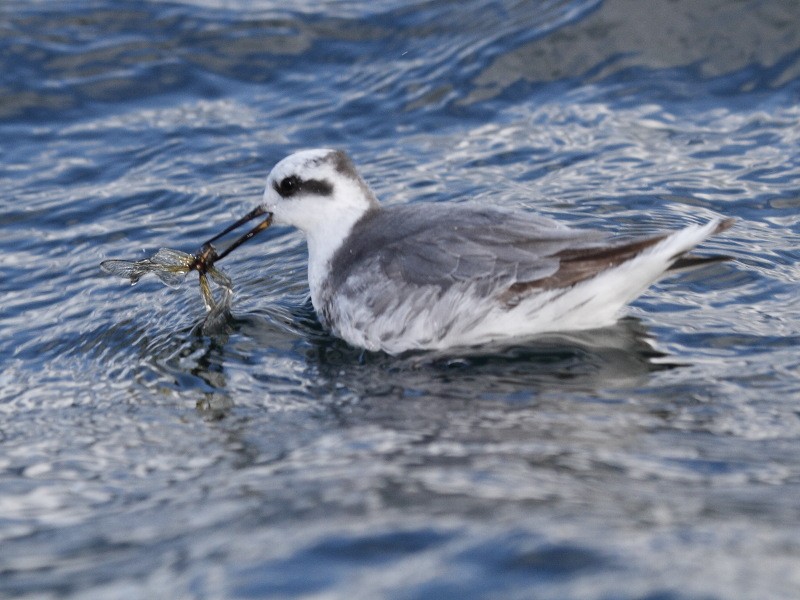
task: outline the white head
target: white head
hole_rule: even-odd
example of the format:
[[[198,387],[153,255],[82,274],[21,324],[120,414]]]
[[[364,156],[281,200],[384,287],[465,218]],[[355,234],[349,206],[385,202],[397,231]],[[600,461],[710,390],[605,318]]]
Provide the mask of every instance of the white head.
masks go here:
[[[331,223],[345,222],[351,225],[370,209],[377,207],[377,200],[372,192],[356,171],[348,156],[341,150],[324,149],[300,150],[277,163],[268,176],[263,197],[263,208],[273,213],[275,223],[295,226],[311,237],[319,230],[326,230]]]
[[[376,197],[358,174],[349,158],[343,151],[327,149],[300,150],[277,163],[268,176],[263,197],[263,208],[273,214],[274,223],[294,226],[306,234],[309,251],[309,278],[313,296],[315,285],[320,283],[329,262],[335,252],[350,232],[354,224],[367,212],[378,207]]]

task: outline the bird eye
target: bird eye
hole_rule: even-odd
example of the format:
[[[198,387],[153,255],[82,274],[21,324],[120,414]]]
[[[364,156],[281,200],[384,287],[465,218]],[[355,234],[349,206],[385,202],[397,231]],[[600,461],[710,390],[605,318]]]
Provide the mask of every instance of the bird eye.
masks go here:
[[[299,190],[301,182],[297,176],[292,175],[282,179],[278,186],[277,192],[284,197],[289,197]]]

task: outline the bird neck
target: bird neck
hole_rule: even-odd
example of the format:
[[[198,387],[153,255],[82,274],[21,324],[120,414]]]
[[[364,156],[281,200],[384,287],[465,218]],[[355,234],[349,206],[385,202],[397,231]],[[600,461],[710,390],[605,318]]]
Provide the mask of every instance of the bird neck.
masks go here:
[[[322,287],[329,272],[331,262],[336,252],[345,242],[350,235],[356,223],[368,213],[378,209],[371,207],[367,210],[344,210],[337,215],[336,219],[332,219],[306,232],[309,256],[308,265],[308,273],[309,285],[312,296],[312,302],[317,307]]]

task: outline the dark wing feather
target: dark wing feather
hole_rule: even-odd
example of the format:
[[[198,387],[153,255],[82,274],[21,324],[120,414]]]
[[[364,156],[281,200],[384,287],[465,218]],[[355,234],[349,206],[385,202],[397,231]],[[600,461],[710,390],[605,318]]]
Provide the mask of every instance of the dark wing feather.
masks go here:
[[[603,271],[621,264],[631,259],[646,249],[655,245],[666,238],[667,234],[659,235],[600,247],[578,248],[569,248],[558,252],[552,257],[559,260],[560,268],[550,276],[536,280],[518,282],[512,285],[509,291],[515,294],[532,289],[551,289],[567,287],[594,276]]]

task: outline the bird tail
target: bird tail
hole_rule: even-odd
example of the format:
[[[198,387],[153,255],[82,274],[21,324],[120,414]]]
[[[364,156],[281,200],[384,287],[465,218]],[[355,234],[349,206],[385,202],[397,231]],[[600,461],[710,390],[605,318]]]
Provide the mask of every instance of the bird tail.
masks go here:
[[[690,248],[675,255],[672,263],[667,269],[666,273],[671,274],[691,270],[711,264],[727,261],[733,258],[729,256],[721,255],[701,256],[689,253]],[[732,227],[735,223],[737,219],[731,218],[712,221],[702,228],[710,230],[704,235],[703,239],[726,231]]]
[[[689,254],[695,247],[709,237],[728,229],[735,223],[733,219],[718,219],[701,226],[693,225],[672,233],[652,238],[649,245],[630,258],[599,273],[592,278],[581,281],[562,297],[561,301],[569,313],[569,305],[580,306],[581,310],[575,310],[573,318],[568,324],[568,328],[581,329],[606,325],[614,322],[622,308],[645,291],[650,285],[665,275],[671,274],[676,270],[694,268],[723,260],[725,257],[713,256],[706,257]]]

